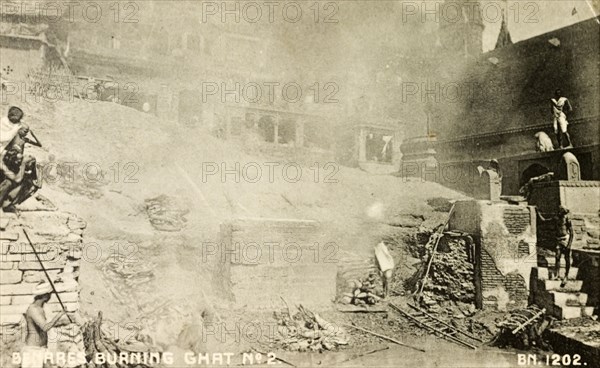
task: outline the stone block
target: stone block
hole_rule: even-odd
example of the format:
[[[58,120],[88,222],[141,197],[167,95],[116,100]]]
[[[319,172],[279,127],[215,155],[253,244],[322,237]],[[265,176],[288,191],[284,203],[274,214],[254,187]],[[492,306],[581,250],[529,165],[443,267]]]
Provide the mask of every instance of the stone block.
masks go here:
[[[584,281],[578,280],[571,280],[567,281],[563,287],[561,287],[562,280],[544,280],[544,286],[545,290],[550,291],[575,292],[581,291],[582,286]]]
[[[19,239],[19,234],[15,232],[0,231],[0,240],[11,241],[15,241]]]
[[[0,270],[10,270],[14,269],[17,262],[9,261],[11,262],[6,261],[8,262],[0,262]]]
[[[59,253],[61,249],[60,248],[59,244],[55,243],[34,243],[33,246],[36,252],[41,255],[46,253],[51,252]],[[34,252],[31,244],[18,242],[11,244],[9,251],[10,254],[33,254]]]
[[[7,296],[3,295],[1,296],[0,297],[0,305],[7,305],[11,304],[12,296]]]
[[[0,295],[27,295],[32,293],[35,286],[35,284],[22,283],[20,284],[14,284],[0,285]]]
[[[21,321],[23,317],[24,318],[22,314],[10,314],[0,313],[0,325],[4,326],[11,325],[15,325],[20,324]]]
[[[27,310],[30,304],[17,304],[19,305],[11,304],[13,305],[1,306],[0,309],[0,314],[9,314],[7,315],[14,314],[24,314]]]
[[[572,280],[577,279],[577,277],[579,270],[577,267],[571,267],[569,271],[569,273],[568,278]],[[560,268],[559,271],[559,278],[564,278],[566,273],[566,268]],[[553,269],[552,271],[552,275],[556,274],[555,273]]]
[[[18,305],[27,305],[31,304],[34,300],[34,296],[32,295],[14,295],[16,296],[12,296],[12,300],[11,304]]]
[[[48,303],[44,305],[44,310],[48,315],[57,313],[63,310],[60,304],[56,303]],[[78,302],[73,302],[69,303],[65,302],[66,303],[63,303],[67,312],[73,312],[78,311],[80,306]]]
[[[14,284],[18,283],[22,281],[23,274],[24,273],[18,270],[0,270],[0,284]]]
[[[43,271],[39,271],[27,270],[23,272],[23,282],[30,283],[34,283],[36,284],[43,281],[46,281],[46,277]],[[61,270],[51,270],[47,272],[53,280],[54,280],[60,271]]]
[[[571,293],[555,291],[551,291],[549,295],[551,295],[553,303],[558,306],[577,306],[577,305],[581,306],[585,306],[587,302],[588,296],[586,293]]]
[[[0,254],[7,254],[9,251],[10,246],[11,242],[6,240],[0,240]]]
[[[74,291],[76,292],[70,291],[72,292],[59,292],[59,295],[63,303],[78,303],[79,301],[79,292]],[[48,303],[55,304],[55,303],[59,303],[58,299],[55,294],[51,294],[53,295]]]
[[[67,260],[62,257],[58,258],[60,259],[56,259],[49,261],[42,261],[44,266],[47,269],[45,270],[60,269],[64,268]],[[23,261],[19,263],[19,270],[42,270],[42,265],[37,261]]]
[[[589,317],[593,316],[594,312],[594,307],[592,306],[581,307],[582,314],[583,316],[587,316]]]

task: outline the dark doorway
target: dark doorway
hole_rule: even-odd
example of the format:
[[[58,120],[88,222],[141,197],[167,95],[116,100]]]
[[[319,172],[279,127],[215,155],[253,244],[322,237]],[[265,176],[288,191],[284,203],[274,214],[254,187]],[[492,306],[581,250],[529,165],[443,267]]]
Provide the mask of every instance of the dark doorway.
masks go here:
[[[550,172],[550,170],[544,166],[536,163],[531,165],[526,169],[522,172],[520,180],[520,187],[521,187],[527,183],[532,178],[543,175],[549,172]]]

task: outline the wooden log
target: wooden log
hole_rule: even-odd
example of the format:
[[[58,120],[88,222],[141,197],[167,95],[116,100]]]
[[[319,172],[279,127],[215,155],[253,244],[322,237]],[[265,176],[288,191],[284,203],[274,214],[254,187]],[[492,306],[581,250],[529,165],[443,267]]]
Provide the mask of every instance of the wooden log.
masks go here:
[[[336,365],[360,358],[364,356],[389,349],[389,345],[384,347],[375,349],[361,353],[355,354],[348,358],[336,363]]]
[[[386,308],[381,306],[369,307],[370,306],[365,307],[350,305],[345,305],[343,306],[339,306],[336,308],[339,312],[346,313],[386,313],[388,312]]]
[[[356,329],[367,333],[385,340],[392,342],[401,346],[403,346],[422,352],[427,352],[423,349],[419,348],[408,345],[390,337],[376,333],[354,325],[348,324],[342,324],[342,325]]]
[[[523,323],[516,328],[512,331],[512,334],[515,334],[528,325],[539,318],[542,315],[546,312],[545,308],[544,308],[528,320]]]

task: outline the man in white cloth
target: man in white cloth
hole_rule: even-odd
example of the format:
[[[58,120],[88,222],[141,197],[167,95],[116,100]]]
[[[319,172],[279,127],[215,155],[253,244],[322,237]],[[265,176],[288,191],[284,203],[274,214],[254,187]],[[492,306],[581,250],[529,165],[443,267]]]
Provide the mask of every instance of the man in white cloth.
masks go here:
[[[374,247],[376,260],[382,277],[384,298],[387,298],[389,291],[389,285],[392,279],[394,266],[395,266],[393,258],[383,240]]]
[[[22,125],[21,120],[24,115],[23,111],[19,107],[11,106],[8,112],[7,117],[0,118],[0,152],[4,151],[10,143],[18,133]]]
[[[51,299],[52,287],[48,282],[44,282],[37,285],[33,290],[34,300],[25,313],[25,317],[27,329],[25,344],[21,351],[21,368],[43,368],[48,344],[48,332],[51,328],[61,326],[67,325],[71,323],[67,317],[65,311],[58,312],[48,323],[44,311],[44,305]]]
[[[572,111],[572,107],[569,101],[566,97],[562,97],[562,93],[560,89],[555,90],[555,98],[551,99],[551,108],[553,116],[553,125],[554,131],[557,137],[558,144],[560,148],[570,148],[572,145],[569,134],[567,131],[568,121],[565,112],[569,112]]]

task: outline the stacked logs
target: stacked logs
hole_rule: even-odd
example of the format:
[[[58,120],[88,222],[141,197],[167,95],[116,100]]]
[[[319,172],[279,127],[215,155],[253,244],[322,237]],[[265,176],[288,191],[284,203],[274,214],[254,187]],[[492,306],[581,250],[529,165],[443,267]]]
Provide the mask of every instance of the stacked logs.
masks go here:
[[[182,230],[186,225],[187,221],[185,217],[189,211],[188,209],[182,207],[174,198],[165,195],[161,195],[157,197],[145,200],[145,208],[152,226],[157,230],[173,232]]]
[[[278,323],[277,333],[273,338],[272,344],[289,351],[297,351],[301,352],[310,351],[315,351],[322,352],[326,350],[330,351],[335,350],[341,345],[348,345],[348,339],[345,332],[341,327],[329,322],[301,305],[299,305],[297,314],[292,314],[288,306],[287,311],[275,312],[274,316]]]
[[[379,284],[378,278],[375,273],[370,273],[368,277],[362,280],[350,280],[348,284],[352,291],[344,293],[341,302],[344,304],[350,304],[360,306],[373,305],[379,302],[382,298],[377,295],[375,290]]]
[[[553,319],[545,314],[545,309],[539,309],[536,305],[532,305],[524,309],[517,309],[512,311],[502,320],[497,323],[497,327],[499,328],[499,332],[494,340],[494,345],[502,347],[513,347],[519,349],[527,349],[535,347],[547,349],[548,347],[542,337],[543,333],[551,324]]]
[[[125,343],[120,342],[118,338],[115,340],[105,334],[102,328],[102,312],[99,312],[97,318],[86,322],[82,328],[83,334],[83,340],[85,348],[85,354],[87,363],[85,368],[126,368],[130,366],[123,364],[115,364],[105,363],[98,365],[94,362],[99,353],[106,355],[117,356],[121,353],[139,353],[152,351],[152,346],[146,342],[129,340]],[[150,366],[143,364],[134,364],[130,367],[139,367],[143,368]]]

